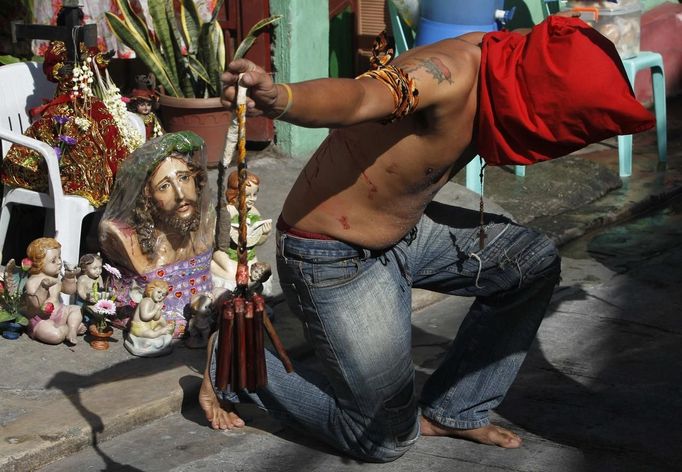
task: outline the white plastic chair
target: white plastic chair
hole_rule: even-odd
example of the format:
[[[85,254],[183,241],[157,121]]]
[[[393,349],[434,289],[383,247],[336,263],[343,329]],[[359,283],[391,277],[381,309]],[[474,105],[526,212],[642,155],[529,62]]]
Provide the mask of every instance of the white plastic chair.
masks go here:
[[[61,184],[57,157],[52,147],[45,143],[22,134],[30,125],[29,109],[42,104],[43,99],[53,97],[55,85],[47,80],[42,70],[42,64],[31,62],[21,62],[0,67],[0,138],[2,146],[2,157],[4,158],[12,144],[16,143],[38,151],[47,163],[49,190],[45,193],[4,185],[0,215],[0,249],[3,249],[9,227],[11,206],[18,204],[29,205],[48,209],[45,226],[44,234],[55,237],[62,246],[62,259],[71,264],[78,264],[82,222],[87,215],[96,210],[84,197],[64,194]],[[130,123],[144,136],[144,124],[139,116],[129,113]]]

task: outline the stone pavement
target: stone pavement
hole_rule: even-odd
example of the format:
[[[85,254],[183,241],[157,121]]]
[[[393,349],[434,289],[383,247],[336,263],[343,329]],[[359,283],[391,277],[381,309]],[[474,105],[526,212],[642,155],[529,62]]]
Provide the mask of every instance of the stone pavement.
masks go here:
[[[438,438],[420,441],[414,452],[383,470],[448,470],[455,463],[463,470],[471,470],[465,464],[477,464],[477,470],[673,470],[670,457],[646,469],[659,451],[676,448],[662,408],[669,401],[671,413],[679,410],[679,390],[663,389],[661,394],[648,393],[656,378],[632,379],[632,388],[627,386],[628,365],[641,377],[647,377],[647,364],[638,364],[636,357],[618,357],[628,346],[663,339],[662,349],[679,346],[679,304],[656,313],[635,336],[627,321],[609,320],[613,307],[628,303],[642,312],[648,306],[633,293],[648,290],[641,286],[644,275],[628,285],[609,277],[613,273],[599,265],[578,263],[564,258],[565,277],[553,301],[554,313],[573,313],[568,316],[550,315],[541,328],[538,342],[499,413],[501,422],[515,429],[531,431],[526,448],[517,453]],[[127,355],[117,331],[110,351],[94,351],[83,341],[74,347],[41,345],[23,336],[17,341],[0,340],[0,470],[32,470],[63,458],[94,444],[96,452],[110,437],[131,437],[125,462],[134,466],[137,455],[143,464],[147,441],[144,424],[180,412],[191,417],[203,439],[187,453],[172,434],[183,434],[177,424],[161,440],[178,446],[155,458],[158,467],[129,467],[104,459],[108,470],[300,470],[302,464],[318,470],[315,460],[321,447],[293,437],[254,412],[254,427],[233,435],[210,432],[194,409],[205,353],[178,345],[170,356],[145,360]],[[636,136],[632,178],[618,179],[615,139],[588,148],[582,154],[530,167],[525,178],[515,177],[511,169],[489,168],[486,175],[486,210],[511,214],[516,220],[545,231],[562,244],[605,224],[627,218],[682,192],[682,99],[669,101],[669,149],[667,170],[658,169],[653,131]],[[457,328],[461,317],[451,313],[466,311],[466,301],[415,290],[414,354],[418,372],[428,374],[437,355]],[[302,165],[302,160],[286,159],[269,149],[251,153],[249,168],[261,177],[261,191],[256,205],[264,216],[277,217],[285,194]],[[270,300],[278,331],[295,357],[306,354],[298,326],[290,320],[277,289]],[[436,198],[445,203],[477,208],[479,199],[461,186],[451,182]],[[203,448],[226,447],[220,462],[181,467],[186,456],[206,454]],[[651,430],[639,431],[637,422],[648,415],[633,399],[644,394],[657,408]],[[325,452],[325,470],[360,469],[360,465]],[[522,399],[535,398],[540,417],[534,421],[516,410]],[[258,252],[260,259],[274,264],[274,242],[272,237]],[[599,460],[609,452],[619,455],[622,468],[610,469]],[[608,424],[616,423],[623,431],[608,441],[598,434]],[[590,455],[592,468],[571,469],[571,462]],[[570,308],[581,299],[598,300],[580,313]],[[645,435],[665,436],[652,449],[643,446]],[[601,352],[598,340],[607,333],[612,340],[607,352]],[[607,360],[619,365],[618,382],[612,369],[602,376]],[[595,421],[589,406],[596,403],[605,417]],[[677,376],[672,361],[661,367],[665,375]],[[666,360],[647,351],[641,362]],[[634,294],[622,302],[612,298],[623,291]],[[555,427],[559,418],[565,423],[575,419],[573,428]],[[60,470],[80,469],[77,461],[68,466],[68,457]],[[259,454],[266,447],[275,447],[277,455]],[[579,362],[566,354],[578,352]],[[583,448],[592,437],[598,441]],[[658,269],[653,265],[648,272],[653,275]],[[587,388],[591,379],[598,387]]]

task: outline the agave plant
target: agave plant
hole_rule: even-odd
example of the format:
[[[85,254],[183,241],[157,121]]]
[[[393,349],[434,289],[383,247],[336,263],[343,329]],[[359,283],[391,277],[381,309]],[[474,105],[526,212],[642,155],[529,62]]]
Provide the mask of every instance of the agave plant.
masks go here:
[[[153,20],[153,33],[145,21],[131,9],[130,0],[114,0],[121,13],[120,17],[110,12],[106,13],[107,21],[111,29],[120,40],[134,51],[156,77],[157,81],[164,89],[166,94],[177,97],[195,98],[218,97],[221,91],[220,75],[225,68],[226,62],[223,33],[217,21],[217,15],[225,0],[218,0],[211,18],[205,22],[201,20],[194,0],[180,0],[179,18],[177,18],[171,0],[148,0],[149,14]],[[279,20],[280,16],[273,16],[256,23],[235,53],[234,60],[243,55],[263,29]]]

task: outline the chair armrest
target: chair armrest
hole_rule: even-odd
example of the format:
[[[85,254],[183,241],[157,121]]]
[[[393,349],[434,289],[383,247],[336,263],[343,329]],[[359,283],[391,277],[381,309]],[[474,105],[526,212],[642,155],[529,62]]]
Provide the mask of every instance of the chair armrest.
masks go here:
[[[56,205],[57,201],[62,200],[64,195],[60,177],[58,159],[54,149],[44,142],[29,137],[0,127],[0,139],[16,144],[22,145],[39,153],[44,159],[46,163],[48,172],[49,193]]]

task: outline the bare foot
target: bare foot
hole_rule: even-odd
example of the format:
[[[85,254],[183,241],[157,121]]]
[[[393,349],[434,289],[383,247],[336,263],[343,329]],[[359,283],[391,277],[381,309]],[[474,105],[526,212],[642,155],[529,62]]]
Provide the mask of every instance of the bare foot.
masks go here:
[[[420,421],[421,435],[426,436],[446,436],[464,439],[475,442],[488,445],[494,445],[505,448],[517,448],[521,446],[522,440],[519,436],[509,430],[492,424],[478,428],[472,429],[457,429],[447,428],[438,424],[427,418],[421,416]]]
[[[84,323],[80,323],[78,327],[77,332],[78,335],[82,335],[86,333],[87,329],[87,328]]]
[[[244,421],[235,413],[233,404],[225,402],[223,405],[214,392],[212,383],[210,379],[209,370],[215,337],[215,333],[209,341],[207,349],[207,361],[202,383],[199,394],[199,403],[205,414],[213,429],[230,430],[234,428],[241,428],[245,426]]]
[[[230,430],[234,428],[241,428],[245,426],[244,421],[238,416],[234,410],[234,406],[230,403],[226,403],[222,404],[214,392],[209,378],[207,373],[205,373],[201,388],[199,394],[199,403],[205,414],[213,429]]]

